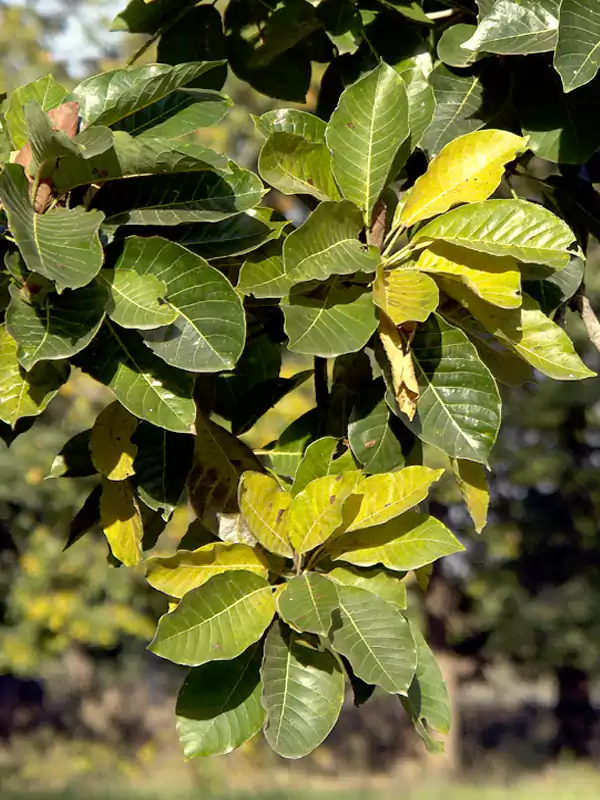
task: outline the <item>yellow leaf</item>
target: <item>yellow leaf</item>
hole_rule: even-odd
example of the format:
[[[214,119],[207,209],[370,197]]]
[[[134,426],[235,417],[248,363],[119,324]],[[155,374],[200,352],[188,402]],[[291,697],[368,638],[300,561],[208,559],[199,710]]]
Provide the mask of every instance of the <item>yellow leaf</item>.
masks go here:
[[[481,201],[489,197],[497,187],[501,179],[505,165],[526,149],[527,140],[503,130],[484,130],[466,134],[447,144],[431,162],[426,173],[418,179],[407,197],[400,216],[401,223],[406,227],[445,212],[457,204]]]
[[[137,426],[138,419],[126,409],[117,400],[102,411],[97,418],[92,429],[90,440],[90,451],[92,461],[97,471],[112,481],[120,481],[134,474],[133,464],[138,448],[131,442],[131,438]]]
[[[538,303],[528,295],[524,293],[521,308],[512,310],[501,309],[487,304],[456,281],[441,279],[441,286],[447,294],[467,308],[471,313],[491,334],[507,344],[526,361],[539,371],[557,380],[577,380],[595,376],[595,372],[587,368],[575,351],[573,344],[564,330],[547,317],[540,309]]]
[[[458,483],[461,494],[465,502],[477,533],[481,533],[486,524],[489,502],[489,491],[484,467],[480,464],[462,459],[451,459],[452,468]]]
[[[457,278],[482,299],[494,305],[507,309],[518,308],[522,303],[520,271],[516,260],[509,256],[495,256],[443,242],[436,242],[421,253],[416,265],[417,269],[431,273],[444,274]]]
[[[128,481],[110,481],[103,477],[102,486],[102,494],[100,500],[100,512],[101,524],[114,556],[127,566],[136,566],[142,559],[143,522],[133,489]]]
[[[439,302],[439,292],[435,281],[429,277],[414,269],[405,269],[399,268],[388,271],[384,271],[380,268],[373,286],[373,299],[376,305],[382,309],[397,326],[409,321],[424,322],[437,307]]]
[[[390,365],[394,395],[400,410],[412,420],[416,413],[419,394],[419,387],[415,372],[413,359],[408,346],[395,326],[391,324],[387,317],[381,317],[379,336]]]
[[[222,542],[215,542],[192,551],[179,551],[171,557],[159,557],[147,559],[147,582],[156,589],[172,597],[181,598],[185,593],[202,585],[215,575],[230,570],[244,570],[257,573],[266,578],[268,574],[268,568],[256,549],[243,544],[230,544]]]
[[[432,484],[438,481],[444,471],[443,469],[433,469],[423,466],[410,466],[396,472],[379,474],[368,477],[359,484],[356,493],[362,497],[356,514],[345,530],[352,531],[379,525],[405,512],[425,499]]]
[[[285,530],[287,537],[295,551],[300,554],[310,551],[327,540],[343,522],[343,508],[346,501],[355,489],[361,476],[357,470],[323,477],[312,481],[293,500],[288,510]]]
[[[251,471],[243,472],[239,486],[239,504],[241,512],[250,530],[260,544],[270,552],[287,557],[293,556],[293,552],[285,532],[285,516],[292,499],[289,493],[281,489],[276,479],[269,475]]]

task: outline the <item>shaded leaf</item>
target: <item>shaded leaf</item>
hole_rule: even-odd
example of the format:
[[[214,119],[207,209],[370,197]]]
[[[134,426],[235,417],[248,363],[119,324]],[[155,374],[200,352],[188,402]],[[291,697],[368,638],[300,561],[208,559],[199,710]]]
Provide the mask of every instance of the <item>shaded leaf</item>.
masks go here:
[[[350,446],[355,457],[362,465],[366,473],[376,473],[389,472],[405,465],[405,458],[403,450],[402,435],[408,430],[402,425],[397,425],[395,417],[391,417],[391,413],[384,398],[384,382],[380,379],[365,391],[361,403],[354,408],[348,428],[348,437]]]
[[[316,143],[325,143],[325,137],[326,123],[318,117],[305,111],[291,108],[270,110],[254,120],[257,128],[266,138],[272,133],[283,132],[301,137],[309,142]]]
[[[182,745],[185,758],[226,754],[239,747],[255,735],[263,727],[265,712],[261,704],[260,655],[259,646],[251,646],[238,657],[230,661],[210,663],[190,670],[179,694],[176,707],[178,736]]]
[[[98,211],[86,211],[80,206],[73,208],[54,208],[41,215],[35,213],[30,201],[28,182],[22,167],[17,164],[6,164],[0,177],[0,198],[5,208],[10,228],[28,269],[55,281],[59,292],[66,288],[76,289],[89,283],[102,267],[103,255],[99,235],[99,230],[104,215]]]
[[[255,386],[244,396],[243,401],[236,405],[232,419],[232,434],[239,435],[247,432],[268,410],[274,406],[288,394],[301,386],[313,374],[313,370],[304,370],[288,378],[278,377],[263,381]]]
[[[300,136],[281,131],[270,135],[260,151],[258,169],[263,180],[285,194],[303,193],[311,195],[320,200],[336,200],[340,197],[331,169],[331,154],[325,144],[310,142]]]
[[[296,471],[291,492],[293,496],[304,490],[311,481],[329,475],[336,475],[347,470],[353,470],[355,466],[351,453],[347,448],[343,453],[338,454],[340,444],[339,440],[333,437],[324,437],[308,445]]]
[[[6,325],[8,331],[18,344],[18,361],[25,369],[30,370],[40,361],[66,358],[83,350],[91,341],[98,331],[104,318],[104,308],[106,300],[106,294],[100,285],[92,284],[84,288],[73,291],[67,290],[62,295],[48,294],[40,306],[28,303],[20,290],[16,287],[11,287],[11,301],[6,313]]]
[[[405,82],[408,102],[408,116],[410,133],[408,142],[410,151],[420,144],[421,138],[431,122],[435,111],[435,98],[433,90],[419,63],[418,57],[406,59],[395,65],[395,69]],[[405,147],[406,143],[401,148]]]
[[[172,556],[151,558],[146,561],[147,570],[146,577],[149,584],[159,591],[176,598],[181,598],[188,592],[203,585],[216,575],[229,571],[242,570],[254,573],[267,578],[268,568],[256,549],[240,543],[232,544],[217,542],[207,544],[191,552],[180,550]]]
[[[97,484],[91,491],[81,507],[70,522],[68,536],[67,540],[63,548],[63,552],[65,551],[82,538],[86,533],[100,524],[100,500],[103,488],[101,484]]]
[[[111,28],[114,31],[126,31],[130,33],[149,34],[155,34],[163,25],[169,21],[173,14],[180,13],[189,7],[194,5],[195,0],[152,0],[148,2],[144,0],[129,0],[125,9],[114,18]]]
[[[360,587],[339,585],[338,590],[340,611],[338,619],[334,613],[334,622],[330,636],[334,650],[347,657],[355,674],[365,682],[374,684],[393,694],[406,694],[415,673],[417,661],[416,647],[407,621],[394,607],[374,594]]]
[[[256,252],[242,264],[238,279],[237,290],[245,295],[252,295],[256,298],[283,297],[289,292],[293,284],[293,280],[285,273],[283,260],[281,240],[270,243]]]
[[[432,652],[419,629],[413,624],[411,630],[418,647],[418,661],[416,673],[408,693],[408,699],[417,718],[426,723],[435,730],[443,734],[448,734],[450,729],[450,700],[444,678]]]
[[[272,588],[263,577],[246,571],[233,571],[217,575],[204,585],[185,594],[177,607],[171,612],[160,618],[155,636],[148,648],[154,653],[175,663],[198,666],[210,661],[232,660],[260,638],[273,617],[275,610]]]
[[[476,30],[476,26],[469,24],[460,23],[452,26],[444,30],[437,44],[437,54],[439,59],[446,64],[452,67],[466,67],[478,60],[482,57],[475,47],[467,49],[464,48],[464,43],[471,39]]]
[[[303,641],[302,637],[292,631],[281,623],[276,623],[271,629],[266,640],[262,671],[263,686],[262,703],[267,715],[265,736],[272,749],[280,755],[289,758],[300,758],[308,754],[324,740],[335,724],[341,710],[344,692],[344,677],[336,659],[329,650],[320,651]]]
[[[381,564],[391,570],[404,572],[418,568],[431,563],[444,556],[464,550],[463,546],[450,531],[435,517],[413,511],[409,511],[401,516],[378,526],[346,533],[337,538],[330,549],[330,555],[334,561],[341,561],[360,566],[370,566]]]
[[[401,144],[409,136],[408,117],[408,103],[404,82],[392,67],[382,62],[377,68],[344,90],[327,127],[326,141],[333,155],[332,164],[333,172],[343,196],[357,205],[365,214],[365,221],[370,224],[373,207],[385,185],[392,163]]]
[[[90,441],[91,430],[87,429],[70,438],[61,449],[54,459],[50,471],[46,477],[50,478],[67,477],[73,478],[82,477],[89,477],[96,474],[96,470],[92,462],[89,445]]]
[[[98,281],[108,290],[109,298],[106,308],[110,318],[123,327],[141,330],[159,327],[173,322],[178,316],[177,310],[164,301],[166,294],[166,284],[154,275],[141,275],[131,269],[110,270],[106,269],[99,272]]]
[[[338,605],[338,597],[335,584],[325,576],[314,572],[310,572],[293,578],[285,584],[283,590],[277,599],[277,609],[281,618],[292,628],[299,632],[307,632],[324,636],[328,636],[332,621],[332,614]]]
[[[6,123],[14,148],[19,149],[24,146],[28,138],[24,114],[24,106],[29,102],[37,102],[43,111],[47,111],[60,105],[67,97],[68,91],[51,76],[48,75],[33,82],[20,87],[11,93],[4,116]]]
[[[483,466],[474,462],[460,459],[452,459],[451,463],[454,474],[458,483],[461,494],[465,502],[477,533],[481,533],[486,524],[490,496],[485,471]]]
[[[163,517],[168,519],[181,498],[186,484],[188,474],[192,466],[194,441],[192,435],[173,433],[145,422],[141,422],[133,436],[133,441],[137,448],[137,454],[134,461],[135,481],[137,490],[144,503],[151,509],[162,512]]]

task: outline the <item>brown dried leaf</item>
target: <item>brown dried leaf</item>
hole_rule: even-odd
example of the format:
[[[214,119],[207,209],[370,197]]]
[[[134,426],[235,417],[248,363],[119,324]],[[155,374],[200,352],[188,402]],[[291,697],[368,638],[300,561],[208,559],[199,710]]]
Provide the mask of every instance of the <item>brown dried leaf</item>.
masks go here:
[[[386,315],[381,314],[379,336],[390,365],[391,370],[394,394],[400,410],[412,420],[416,413],[419,390],[412,357],[408,340],[404,337]]]

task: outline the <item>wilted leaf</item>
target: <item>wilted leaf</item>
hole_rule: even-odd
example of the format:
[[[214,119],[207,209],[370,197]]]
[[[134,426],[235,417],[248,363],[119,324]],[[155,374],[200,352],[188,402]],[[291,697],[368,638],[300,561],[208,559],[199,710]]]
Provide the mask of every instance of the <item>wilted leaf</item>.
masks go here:
[[[415,367],[408,342],[385,316],[381,318],[379,336],[388,360],[394,397],[398,409],[407,416],[412,421],[416,413],[420,389],[415,372]]]
[[[118,402],[113,402],[99,414],[93,426],[90,438],[90,452],[92,461],[97,471],[111,481],[121,481],[134,474],[133,464],[137,453],[137,446],[130,440],[136,429],[138,420]]]

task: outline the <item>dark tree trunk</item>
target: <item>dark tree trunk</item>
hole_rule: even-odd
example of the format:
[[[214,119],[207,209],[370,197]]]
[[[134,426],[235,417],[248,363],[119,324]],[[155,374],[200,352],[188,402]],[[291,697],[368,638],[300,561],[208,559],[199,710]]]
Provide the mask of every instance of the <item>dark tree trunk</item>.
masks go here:
[[[556,672],[558,699],[555,709],[555,714],[557,722],[557,731],[553,749],[556,754],[568,752],[577,758],[590,758],[592,747],[593,730],[596,720],[596,714],[590,700],[590,693],[588,675],[583,671],[574,667],[558,667]]]

